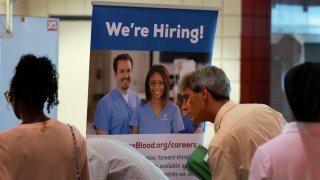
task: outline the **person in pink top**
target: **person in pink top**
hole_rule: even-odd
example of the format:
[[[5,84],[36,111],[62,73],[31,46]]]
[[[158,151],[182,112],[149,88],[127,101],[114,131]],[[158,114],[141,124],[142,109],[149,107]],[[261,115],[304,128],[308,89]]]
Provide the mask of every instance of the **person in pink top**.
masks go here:
[[[15,73],[11,81],[10,88],[5,94],[6,99],[11,105],[16,116],[22,123],[16,127],[0,133],[0,179],[3,180],[67,180],[85,180],[89,179],[88,165],[86,151],[86,140],[75,127],[59,122],[48,117],[44,112],[44,107],[49,112],[52,107],[58,104],[58,92],[57,73],[55,67],[47,57],[38,57],[30,54],[22,56],[15,70]]]
[[[252,162],[249,179],[254,180],[266,180],[270,179],[275,180],[316,180],[320,179],[320,158],[319,154],[320,150],[320,71],[320,63],[315,63],[307,62],[293,68],[286,74],[284,84],[287,98],[295,119],[286,125],[282,133],[275,138],[259,147],[255,153]]]

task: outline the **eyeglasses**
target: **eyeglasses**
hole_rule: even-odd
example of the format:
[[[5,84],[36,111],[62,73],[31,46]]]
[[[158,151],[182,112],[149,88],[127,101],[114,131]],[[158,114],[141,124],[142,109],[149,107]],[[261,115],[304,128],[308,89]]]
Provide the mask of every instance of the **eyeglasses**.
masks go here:
[[[7,101],[8,102],[13,102],[13,98],[12,91],[9,91],[9,90],[4,93],[4,94]]]
[[[188,101],[189,97],[189,95],[187,94],[183,94],[182,96],[183,102],[184,102]]]

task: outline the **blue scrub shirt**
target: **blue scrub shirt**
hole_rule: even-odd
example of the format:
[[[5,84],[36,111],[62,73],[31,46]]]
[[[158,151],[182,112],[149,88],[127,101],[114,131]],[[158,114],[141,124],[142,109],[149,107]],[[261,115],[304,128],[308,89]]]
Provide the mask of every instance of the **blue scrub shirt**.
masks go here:
[[[184,129],[184,126],[182,118],[180,112],[179,108],[174,104],[170,102],[164,107],[158,115],[157,117],[154,116],[152,108],[150,102],[147,102],[146,104],[138,106],[134,112],[130,122],[130,126],[134,126],[139,128],[139,134],[165,134],[176,133]]]
[[[184,117],[183,115],[183,120],[185,129],[182,131],[179,132],[181,133],[185,133],[190,134],[195,133],[193,132],[197,129],[195,128],[201,127],[203,129],[203,133],[205,129],[204,130],[204,125],[205,123],[194,124],[191,119],[191,116],[189,115],[185,115]]]
[[[101,129],[105,131],[109,132],[109,134],[130,134],[131,130],[129,126],[129,122],[131,118],[132,114],[134,110],[140,103],[140,99],[137,94],[133,90],[128,89],[128,104],[125,100],[121,93],[115,89],[114,89],[103,97],[100,101],[97,107],[94,119],[94,127]]]

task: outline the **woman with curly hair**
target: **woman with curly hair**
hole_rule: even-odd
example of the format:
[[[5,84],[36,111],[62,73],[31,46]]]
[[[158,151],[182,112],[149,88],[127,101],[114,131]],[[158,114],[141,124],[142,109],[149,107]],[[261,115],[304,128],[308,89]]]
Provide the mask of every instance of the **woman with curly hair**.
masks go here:
[[[60,122],[52,119],[45,114],[43,109],[46,103],[46,109],[49,113],[52,107],[58,104],[58,94],[57,73],[55,67],[47,57],[39,57],[29,54],[21,57],[20,61],[16,67],[14,76],[11,81],[10,88],[5,94],[6,99],[10,103],[17,118],[21,120],[21,124],[0,134],[0,179],[12,180],[29,179],[37,180],[48,179],[56,180],[89,179],[88,166],[86,152],[86,142],[84,138],[75,127]]]

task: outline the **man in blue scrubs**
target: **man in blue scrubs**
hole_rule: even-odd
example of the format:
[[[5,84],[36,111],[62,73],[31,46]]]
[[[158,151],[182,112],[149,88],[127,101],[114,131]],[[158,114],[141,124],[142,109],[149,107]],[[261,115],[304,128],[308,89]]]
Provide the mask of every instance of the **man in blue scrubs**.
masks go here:
[[[114,58],[113,62],[114,78],[116,82],[116,88],[112,90],[101,99],[98,105],[95,113],[94,122],[94,126],[96,130],[96,134],[100,135],[117,134],[130,134],[131,130],[129,126],[129,122],[134,109],[140,104],[140,99],[137,94],[137,93],[129,89],[131,82],[133,67],[133,61],[129,54],[121,54]]]

